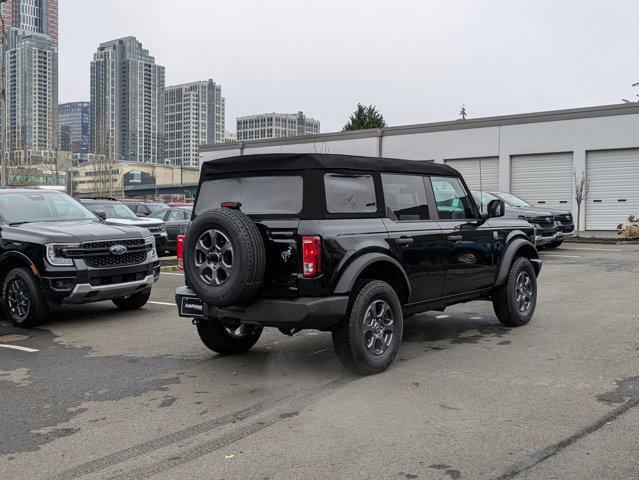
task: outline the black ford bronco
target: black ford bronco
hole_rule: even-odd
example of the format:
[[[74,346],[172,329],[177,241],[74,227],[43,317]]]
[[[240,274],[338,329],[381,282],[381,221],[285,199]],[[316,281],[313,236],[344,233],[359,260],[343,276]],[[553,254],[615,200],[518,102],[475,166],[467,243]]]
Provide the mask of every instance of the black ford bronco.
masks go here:
[[[27,327],[46,319],[51,306],[65,304],[79,304],[111,299],[119,309],[128,310],[142,307],[148,300],[152,286],[160,275],[159,259],[156,252],[154,238],[148,230],[137,227],[108,225],[80,203],[63,193],[36,189],[2,189],[0,193],[0,277],[2,307],[9,321],[18,326]]]
[[[260,337],[263,327],[275,327],[290,335],[304,328],[331,331],[336,354],[345,367],[362,374],[378,373],[391,365],[401,343],[404,316],[474,300],[491,300],[498,319],[507,326],[526,325],[535,311],[538,275],[542,265],[533,242],[535,228],[524,220],[503,217],[503,200],[493,200],[482,215],[459,172],[448,166],[426,162],[327,154],[264,154],[214,160],[203,163],[192,223],[177,255],[185,270],[186,286],[177,289],[176,298],[180,316],[193,318],[205,346],[224,355],[248,351]]]

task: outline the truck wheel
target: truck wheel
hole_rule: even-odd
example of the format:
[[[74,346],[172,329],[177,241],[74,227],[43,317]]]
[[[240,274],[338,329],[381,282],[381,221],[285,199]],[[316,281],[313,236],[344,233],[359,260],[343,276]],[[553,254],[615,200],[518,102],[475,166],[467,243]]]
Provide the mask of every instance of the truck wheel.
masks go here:
[[[335,329],[332,334],[334,349],[338,358],[344,367],[358,374],[366,375],[379,373],[387,369],[393,361],[398,351],[401,342],[403,330],[403,315],[401,305],[397,294],[389,284],[380,280],[368,280],[359,284],[352,294],[351,303],[344,322]]]
[[[134,293],[130,295],[113,299],[113,303],[121,310],[133,310],[138,309],[142,307],[146,304],[150,297],[151,291],[151,287],[150,287],[139,292]]]
[[[550,242],[544,246],[547,249],[551,249],[559,247],[563,242],[563,240],[560,240],[556,241]]]
[[[34,277],[27,268],[14,268],[9,272],[5,278],[2,289],[2,301],[5,314],[9,321],[14,325],[20,327],[29,327],[35,325],[43,320],[48,316],[49,308],[44,293]]]
[[[190,287],[203,302],[222,307],[247,301],[252,298],[262,283],[266,261],[264,242],[256,225],[250,218],[237,210],[228,208],[220,208],[202,213],[191,223],[185,240],[184,259],[185,273]]]
[[[505,284],[499,287],[493,295],[493,308],[500,322],[506,326],[511,327],[523,326],[529,322],[535,310],[537,293],[537,281],[535,272],[531,263],[527,258],[519,257],[513,262]]]
[[[236,329],[226,328],[222,323],[215,319],[209,319],[197,323],[197,330],[200,337],[205,346],[211,350],[224,355],[230,355],[242,353],[251,349],[259,339],[264,327],[257,325],[242,324]]]

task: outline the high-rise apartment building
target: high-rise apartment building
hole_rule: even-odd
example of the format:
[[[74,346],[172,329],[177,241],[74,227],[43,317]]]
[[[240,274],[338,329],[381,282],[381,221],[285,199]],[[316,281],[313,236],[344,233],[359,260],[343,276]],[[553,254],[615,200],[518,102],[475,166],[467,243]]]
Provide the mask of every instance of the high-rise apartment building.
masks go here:
[[[6,158],[38,161],[44,157],[53,157],[59,141],[58,123],[58,54],[57,50],[58,30],[58,0],[8,0],[0,5],[0,12],[5,22],[6,34],[0,61],[3,65],[6,77],[0,80],[1,84],[5,90],[0,112],[2,150]]]
[[[7,48],[4,58],[6,80],[5,105],[3,118],[4,126],[4,141],[5,155],[12,160],[32,160],[36,162],[44,156],[48,161],[56,152],[59,140],[58,121],[58,93],[57,76],[58,62],[57,49],[51,38],[43,34],[33,33],[20,29],[10,29],[7,33]]]
[[[269,113],[239,117],[237,119],[237,141],[286,137],[313,134],[320,132],[320,121],[305,116],[300,110],[297,114],[287,114]]]
[[[86,154],[90,152],[90,102],[72,102],[59,105],[60,150],[64,151]]]
[[[58,40],[58,0],[8,0],[0,6],[1,13],[4,19],[6,29],[13,28],[22,29],[29,32],[45,34],[51,38],[57,46]]]
[[[125,37],[101,44],[94,56],[91,66],[91,148],[93,153],[115,160],[121,160],[150,163],[164,163],[164,97],[165,71],[164,67],[156,64],[155,60],[135,37]]]
[[[208,80],[167,87],[165,91],[165,163],[193,167],[199,166],[199,148],[200,144],[220,143],[224,142],[225,110],[225,101],[221,91],[221,86],[212,80]]]

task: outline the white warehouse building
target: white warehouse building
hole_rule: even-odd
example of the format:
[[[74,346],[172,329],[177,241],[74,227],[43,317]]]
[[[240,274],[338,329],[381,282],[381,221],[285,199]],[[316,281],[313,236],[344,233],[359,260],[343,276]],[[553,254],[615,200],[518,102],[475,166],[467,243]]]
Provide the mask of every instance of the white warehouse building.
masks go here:
[[[585,174],[588,184],[588,195],[582,206],[580,229],[590,231],[613,230],[631,214],[639,214],[639,104],[618,104],[592,107],[392,127],[375,130],[366,130],[212,145],[201,145],[200,162],[227,156],[282,152],[333,153],[401,158],[450,164],[462,173],[471,189],[510,192],[535,205],[570,209],[576,213],[577,207],[574,192],[575,179]]]

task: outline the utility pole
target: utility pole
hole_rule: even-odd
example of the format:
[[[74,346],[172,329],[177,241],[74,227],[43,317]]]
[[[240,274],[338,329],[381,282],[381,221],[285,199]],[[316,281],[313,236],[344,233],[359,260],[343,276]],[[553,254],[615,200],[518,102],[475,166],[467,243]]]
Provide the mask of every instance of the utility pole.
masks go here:
[[[0,160],[0,185],[2,188],[6,188],[7,171],[5,154],[6,146],[6,134],[5,136],[7,119],[6,110],[6,72],[5,65],[6,35],[3,11],[3,5],[9,1],[7,0],[0,0],[0,33],[1,37],[0,42],[1,57],[0,61],[1,65],[0,74],[2,78],[0,88],[0,101],[2,105],[2,125],[0,129],[0,134],[2,137],[2,143],[3,147],[0,153],[1,157]]]

